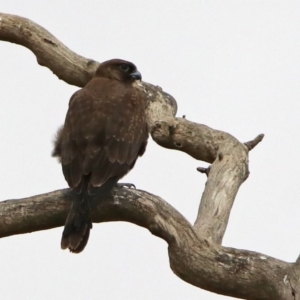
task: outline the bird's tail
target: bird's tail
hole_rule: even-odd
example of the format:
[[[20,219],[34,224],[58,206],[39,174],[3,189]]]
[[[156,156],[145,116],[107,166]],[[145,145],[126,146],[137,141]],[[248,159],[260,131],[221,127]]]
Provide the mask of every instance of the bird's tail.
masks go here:
[[[92,227],[91,214],[89,205],[95,197],[99,200],[104,199],[110,195],[113,188],[116,184],[119,178],[118,177],[114,177],[109,179],[100,187],[96,187],[90,186],[85,182],[81,191],[81,193],[76,194],[76,190],[73,190],[73,200],[71,209],[67,218],[62,236],[61,243],[61,248],[65,249],[69,248],[70,251],[74,253],[78,253],[82,252],[87,244],[89,238],[90,230]]]
[[[71,209],[67,218],[62,236],[61,243],[61,248],[65,249],[69,248],[70,251],[74,253],[79,253],[83,251],[87,243],[89,238],[90,230],[92,227],[92,223],[90,213],[89,203],[87,194],[83,193],[77,194],[74,191],[74,195]]]

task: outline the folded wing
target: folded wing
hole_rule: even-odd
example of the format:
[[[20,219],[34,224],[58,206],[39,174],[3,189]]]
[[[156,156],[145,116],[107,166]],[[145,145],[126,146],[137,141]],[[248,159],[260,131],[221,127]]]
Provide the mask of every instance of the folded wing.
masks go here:
[[[148,134],[147,122],[145,113],[146,105],[145,97],[137,90],[131,87],[103,78],[94,78],[87,86],[73,95],[69,104],[69,110],[66,118],[65,125],[62,131],[61,158],[64,176],[70,187],[76,190],[80,193],[82,189],[84,179],[88,179],[89,184],[88,189],[90,190],[96,187],[102,187],[110,178],[116,178],[116,181],[123,177],[134,166],[136,159],[144,153],[147,142]]]

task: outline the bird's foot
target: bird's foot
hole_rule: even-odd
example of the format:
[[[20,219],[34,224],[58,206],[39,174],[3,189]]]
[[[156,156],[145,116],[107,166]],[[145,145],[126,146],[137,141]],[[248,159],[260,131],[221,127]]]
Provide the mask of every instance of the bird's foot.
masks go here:
[[[118,183],[117,182],[116,187],[120,187],[131,188],[136,189],[135,185],[131,183]]]

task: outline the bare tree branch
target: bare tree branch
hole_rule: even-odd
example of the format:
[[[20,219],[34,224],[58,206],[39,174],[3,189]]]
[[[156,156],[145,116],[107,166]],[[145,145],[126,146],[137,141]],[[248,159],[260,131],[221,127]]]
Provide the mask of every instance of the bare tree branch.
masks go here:
[[[87,59],[73,52],[63,44],[44,28],[28,19],[18,16],[0,13],[0,38],[2,41],[6,41],[24,46],[33,52],[36,56],[39,64],[48,68],[62,80],[70,84],[82,87],[91,79],[99,63],[89,59]],[[60,64],[63,60],[64,64]]]
[[[196,234],[190,223],[177,211],[161,198],[150,194],[144,191],[122,188],[114,188],[114,197],[108,198],[106,200],[92,203],[93,222],[126,221],[148,229],[151,233],[165,240],[169,246],[170,266],[174,273],[187,282],[204,289],[217,293],[244,299],[295,299],[287,295],[291,293],[290,284],[285,284],[284,279],[293,282],[293,271],[294,265],[254,252],[222,247],[208,241]],[[46,229],[62,226],[70,208],[71,200],[70,189],[53,192],[24,199],[0,202],[0,210],[2,218],[0,220],[0,237]]]
[[[155,235],[164,239],[169,245],[170,265],[175,274],[187,282],[204,289],[221,294],[239,298],[255,300],[300,299],[300,269],[299,258],[295,264],[287,263],[259,253],[243,250],[221,247],[222,240],[226,229],[234,200],[240,186],[248,178],[248,152],[262,140],[263,134],[251,141],[243,144],[228,133],[212,129],[207,126],[191,122],[184,118],[174,118],[178,107],[174,98],[151,84],[143,82],[137,87],[145,92],[148,98],[148,106],[147,110],[152,138],[162,147],[182,151],[197,159],[211,164],[205,189],[201,201],[197,218],[194,227],[171,206],[160,198],[143,191],[123,189],[115,189],[113,198],[93,203],[93,222],[127,221],[146,228]],[[16,43],[30,49],[36,56],[39,64],[47,67],[59,78],[70,84],[82,87],[91,79],[99,63],[93,60],[82,57],[73,52],[42,27],[27,19],[17,16],[0,13],[0,40]],[[69,210],[71,194],[69,190],[61,190],[24,199],[0,202],[0,237],[52,228],[63,225]]]

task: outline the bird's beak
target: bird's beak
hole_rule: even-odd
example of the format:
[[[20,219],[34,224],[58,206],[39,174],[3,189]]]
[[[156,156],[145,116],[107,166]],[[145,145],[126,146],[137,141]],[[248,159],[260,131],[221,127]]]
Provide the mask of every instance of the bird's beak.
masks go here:
[[[142,80],[142,76],[140,72],[138,71],[136,71],[130,74],[130,76],[136,80]]]

